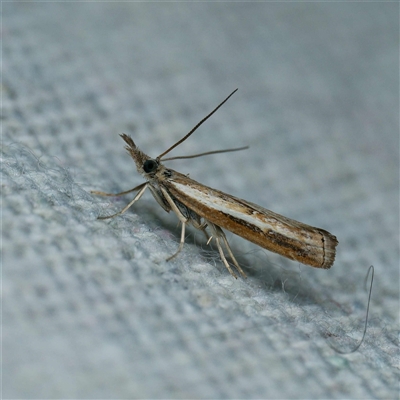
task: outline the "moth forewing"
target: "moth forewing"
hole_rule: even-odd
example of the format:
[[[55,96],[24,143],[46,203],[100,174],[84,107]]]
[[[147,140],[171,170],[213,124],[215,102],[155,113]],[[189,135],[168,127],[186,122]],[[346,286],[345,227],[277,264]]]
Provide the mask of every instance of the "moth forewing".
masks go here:
[[[169,170],[173,173],[169,178],[164,180],[163,184],[175,199],[189,207],[200,216],[218,226],[234,233],[266,249],[313,267],[327,269],[331,267],[335,258],[335,249],[338,243],[336,237],[325,230],[307,225],[280,215],[254,204],[203,185],[175,171]]]

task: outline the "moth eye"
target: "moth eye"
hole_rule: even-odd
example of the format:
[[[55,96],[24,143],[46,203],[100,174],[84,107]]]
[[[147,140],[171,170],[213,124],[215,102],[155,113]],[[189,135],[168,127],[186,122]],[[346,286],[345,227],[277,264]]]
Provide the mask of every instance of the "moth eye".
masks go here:
[[[154,160],[151,159],[147,160],[146,160],[143,165],[143,168],[146,173],[154,172],[157,168],[158,167],[158,163]]]

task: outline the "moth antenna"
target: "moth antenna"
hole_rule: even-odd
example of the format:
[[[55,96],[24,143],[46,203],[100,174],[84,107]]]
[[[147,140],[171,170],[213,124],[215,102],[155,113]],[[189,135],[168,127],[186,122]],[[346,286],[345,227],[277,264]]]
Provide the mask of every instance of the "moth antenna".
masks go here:
[[[229,149],[225,149],[213,151],[206,152],[188,156],[180,156],[163,159],[163,161],[167,161],[179,159],[186,159],[199,157],[207,155],[224,153],[228,152],[232,152],[237,151],[244,150],[249,148],[249,146],[246,146],[242,147]]]
[[[356,352],[360,347],[364,341],[366,334],[369,315],[370,304],[372,291],[374,276],[374,267],[371,265],[368,270],[365,280],[366,282],[371,271],[371,280],[368,299],[364,328],[363,334],[361,339],[359,342],[352,350],[348,351],[341,350],[337,348],[331,344],[329,344],[331,348],[335,351],[340,354],[350,354]]]
[[[210,113],[205,117],[187,134],[181,139],[160,155],[157,158],[157,160],[161,160],[163,156],[170,152],[172,150],[187,139],[193,133],[210,117],[235,93],[238,89],[236,89],[222,102]]]

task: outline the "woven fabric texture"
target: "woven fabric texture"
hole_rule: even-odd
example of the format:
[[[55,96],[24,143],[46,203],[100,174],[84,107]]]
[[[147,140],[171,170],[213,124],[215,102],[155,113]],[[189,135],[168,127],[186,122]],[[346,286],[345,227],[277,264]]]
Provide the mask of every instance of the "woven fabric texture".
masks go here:
[[[2,13],[2,397],[6,399],[134,399],[138,398],[397,399],[399,394],[399,7],[398,3],[290,3],[3,2]],[[270,253],[227,232],[229,243],[249,278],[234,280],[225,268],[214,245],[208,246],[200,233],[188,228],[184,250],[171,262],[165,260],[177,250],[180,233],[177,217],[164,212],[148,192],[126,214],[110,220],[97,220],[98,216],[119,212],[133,197],[104,198],[91,195],[90,190],[123,191],[143,183],[118,134],[130,134],[142,150],[155,157],[171,146],[238,86],[239,92],[170,156],[250,145],[246,151],[168,162],[169,166],[206,185],[247,200],[291,218],[331,231],[339,240],[335,265],[329,270],[317,270]],[[350,350],[362,336],[370,278],[364,282],[370,264],[376,267],[367,335],[359,351],[344,356],[333,349]]]

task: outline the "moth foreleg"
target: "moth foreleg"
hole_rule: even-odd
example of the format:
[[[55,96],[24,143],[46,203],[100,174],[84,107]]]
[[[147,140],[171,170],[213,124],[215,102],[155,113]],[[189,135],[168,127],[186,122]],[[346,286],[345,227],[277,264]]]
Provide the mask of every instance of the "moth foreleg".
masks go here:
[[[130,190],[129,191],[120,193],[121,194],[125,194],[130,192],[134,190],[139,190],[139,191],[131,202],[119,212],[109,216],[105,216],[99,217],[97,218],[102,220],[112,218],[122,214],[128,210],[135,202],[139,200],[145,191],[148,185],[148,183],[143,183],[135,188]],[[96,194],[99,193],[103,193],[101,192],[95,192]],[[103,194],[106,195],[110,195],[108,194]]]
[[[101,196],[120,196],[142,189],[143,185],[144,186],[148,184],[145,182],[129,190],[123,192],[117,193],[108,193],[100,191],[90,191],[90,193]]]

